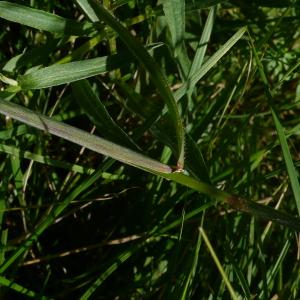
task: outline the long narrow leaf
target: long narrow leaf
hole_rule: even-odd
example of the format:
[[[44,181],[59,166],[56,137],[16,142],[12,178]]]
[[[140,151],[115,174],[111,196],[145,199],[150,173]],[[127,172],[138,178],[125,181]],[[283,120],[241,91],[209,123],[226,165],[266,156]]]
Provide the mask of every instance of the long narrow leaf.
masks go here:
[[[92,174],[94,171],[94,169],[86,168],[82,166],[52,159],[51,158],[46,156],[40,155],[27,151],[23,151],[13,146],[6,145],[0,144],[0,152],[6,153],[14,156],[15,157],[29,159],[33,161],[47,165],[64,169],[83,174]],[[109,178],[110,174],[102,174],[106,177],[102,177],[105,178]]]
[[[86,300],[90,298],[90,297],[95,291],[106,279],[108,277],[115,271],[116,271],[119,265],[120,265],[129,259],[139,248],[138,246],[134,246],[136,247],[132,247],[132,249],[123,252],[117,256],[112,264],[98,277],[84,293],[79,299],[82,300]]]
[[[207,247],[211,256],[213,259],[221,275],[230,294],[232,299],[237,300],[238,300],[238,298],[228,277],[225,271],[222,266],[220,261],[207,235],[206,234],[205,230],[201,227],[199,228],[200,232]]]
[[[131,56],[128,54],[118,54],[111,56],[107,56],[90,59],[79,61],[72,62],[64,64],[57,64],[37,70],[37,71],[18,77],[18,82],[21,88],[25,90],[30,89],[39,89],[63,84],[72,82],[97,75],[102,73],[107,72],[120,67],[125,64],[127,64]]]
[[[86,29],[92,30],[92,23],[79,23],[73,20],[66,19],[57,15],[52,14],[47,12],[35,9],[25,6],[5,1],[0,1],[0,18],[15,22],[34,28],[54,33],[66,34],[71,35],[82,35],[90,32]]]
[[[276,113],[272,107],[271,110],[273,118],[277,132],[285,162],[292,188],[299,214],[300,216],[300,187],[297,174],[289,148],[287,142],[283,127],[282,126]]]
[[[194,76],[201,67],[202,66],[207,47],[211,34],[214,22],[216,12],[216,8],[215,6],[211,8],[204,27],[202,35],[197,48],[196,53],[193,60],[188,76],[187,83]],[[189,93],[194,89],[194,85],[190,84],[189,85],[188,91]]]
[[[215,66],[218,61],[229,51],[244,34],[246,31],[246,27],[242,27],[216,52],[209,58],[195,74],[191,77],[189,81],[184,83],[174,94],[176,101],[180,100],[187,92],[187,89],[188,91],[190,85],[194,86],[213,66]]]
[[[170,173],[172,172],[172,168],[166,165],[162,164],[155,160],[116,144],[90,134],[84,131],[61,122],[56,121],[50,118],[27,109],[18,105],[0,99],[0,111],[3,113],[29,125],[63,138],[97,152],[123,162],[127,164],[146,169],[149,169],[155,172]]]
[[[265,94],[267,98],[270,108],[275,125],[279,140],[287,170],[291,184],[292,189],[295,199],[296,204],[298,211],[299,216],[300,214],[300,187],[299,183],[296,169],[294,165],[293,161],[288,145],[285,133],[278,116],[278,114],[275,109],[274,103],[273,96],[271,92],[269,84],[264,67],[258,56],[257,52],[251,37],[250,38],[251,44],[258,68],[260,76],[265,88]]]
[[[163,3],[163,9],[165,14],[166,20],[170,30],[173,44],[175,48],[179,46],[182,42],[184,37],[185,25],[185,0],[164,0]]]
[[[105,107],[97,96],[92,89],[88,81],[87,80],[83,80],[72,83],[72,87],[73,93],[79,104],[83,110],[85,112],[92,122],[102,134],[106,138],[113,142],[123,145],[135,150],[138,150],[138,148],[132,140],[115,122],[111,117]]]

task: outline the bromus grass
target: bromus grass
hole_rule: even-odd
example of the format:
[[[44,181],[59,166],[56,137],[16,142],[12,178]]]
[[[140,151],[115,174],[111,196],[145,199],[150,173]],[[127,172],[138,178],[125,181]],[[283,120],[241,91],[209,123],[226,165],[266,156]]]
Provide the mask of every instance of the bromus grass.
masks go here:
[[[0,112],[2,116],[0,134],[0,224],[1,228],[0,267],[1,298],[24,297],[46,299],[299,299],[299,234],[300,230],[299,141],[299,6],[296,1],[254,1],[249,2],[212,0],[200,1],[177,0],[149,1],[76,0],[65,3],[44,0],[25,3],[21,1],[0,1],[0,45]]]

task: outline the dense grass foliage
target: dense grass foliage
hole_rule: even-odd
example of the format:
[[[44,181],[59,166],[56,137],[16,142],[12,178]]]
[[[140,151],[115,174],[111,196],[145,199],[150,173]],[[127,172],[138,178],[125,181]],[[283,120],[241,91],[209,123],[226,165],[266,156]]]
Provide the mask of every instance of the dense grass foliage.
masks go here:
[[[245,299],[300,299],[300,293],[300,217],[299,154],[300,86],[299,82],[300,32],[300,1],[284,0],[223,1],[219,0],[125,0],[21,1],[0,1],[0,209],[0,299],[7,299]]]

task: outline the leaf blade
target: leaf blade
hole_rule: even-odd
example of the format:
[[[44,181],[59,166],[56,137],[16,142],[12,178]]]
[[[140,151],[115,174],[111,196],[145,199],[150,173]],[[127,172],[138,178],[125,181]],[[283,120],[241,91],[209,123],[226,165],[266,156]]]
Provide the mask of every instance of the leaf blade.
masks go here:
[[[67,19],[54,14],[49,13],[41,10],[35,9],[22,5],[5,1],[0,1],[0,18],[1,18],[24,25],[40,30],[47,31],[53,33],[65,34],[74,35],[83,35],[89,32],[88,28],[92,29],[92,23],[79,23],[73,20]]]
[[[203,63],[204,58],[206,51],[208,42],[209,42],[212,31],[213,26],[216,13],[216,6],[215,6],[211,8],[204,27],[198,46],[188,75],[187,81],[190,81],[192,77],[196,74],[197,74],[197,70],[200,69]],[[194,84],[189,84],[188,93],[192,93],[191,92],[194,88]]]
[[[85,113],[100,132],[103,132],[103,136],[111,141],[122,145],[130,148],[137,151],[139,150],[138,146],[134,143],[132,139],[119,127],[111,117],[102,102],[94,92],[91,87],[87,80],[82,80],[71,83],[71,85],[74,97],[76,98],[78,103]]]
[[[34,89],[38,89],[50,87],[63,84],[68,83],[87,78],[107,72],[119,67],[126,63],[130,60],[130,55],[122,54],[118,54],[111,56],[105,56],[96,58],[77,61],[72,62],[64,64],[56,64],[43,68],[31,73],[19,76],[18,78],[18,82],[20,86],[23,90]]]
[[[246,27],[242,27],[218,50],[204,63],[198,72],[193,75],[190,79],[189,82],[185,82],[174,94],[176,101],[179,101],[187,92],[190,84],[194,86],[218,61],[235,45],[235,43],[242,37],[246,31]]]
[[[185,24],[185,0],[164,0],[163,3],[163,8],[165,15],[166,20],[171,33],[171,34],[173,45],[176,49],[181,44],[184,38]]]

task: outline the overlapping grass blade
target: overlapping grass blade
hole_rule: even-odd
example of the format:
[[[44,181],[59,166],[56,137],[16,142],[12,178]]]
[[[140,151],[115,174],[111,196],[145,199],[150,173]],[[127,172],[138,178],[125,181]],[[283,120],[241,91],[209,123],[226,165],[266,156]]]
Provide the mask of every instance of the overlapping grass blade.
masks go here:
[[[275,108],[274,103],[273,97],[269,83],[266,74],[264,67],[261,62],[259,58],[254,44],[250,35],[250,39],[254,55],[258,68],[260,76],[265,88],[265,94],[267,98],[270,108],[276,129],[278,136],[284,159],[291,184],[292,189],[294,196],[299,216],[300,214],[300,187],[297,172],[295,167],[293,161],[288,145],[285,133],[280,121],[278,114]]]
[[[143,132],[149,129],[154,137],[162,143],[166,145],[172,149],[172,151],[176,153],[176,141],[174,141],[172,134],[169,127],[165,126],[165,122],[162,120],[157,122],[153,125],[157,118],[157,116],[162,107],[158,101],[144,101],[140,94],[136,93],[131,87],[127,85],[123,82],[118,83],[122,89],[128,97],[126,104],[126,109],[136,114],[142,118],[146,122],[143,128]],[[206,165],[203,156],[199,147],[193,139],[190,134],[186,134],[186,138],[185,140],[186,146],[186,150],[185,169],[189,172],[195,177],[199,178],[200,180],[209,183],[209,177]]]
[[[0,266],[0,274],[3,274],[23,253],[28,250],[31,246],[38,238],[56,219],[68,206],[71,202],[83,192],[91,186],[94,182],[100,178],[102,173],[113,163],[108,161],[105,165],[100,168],[89,177],[85,180],[77,185],[71,193],[51,211],[47,214],[45,218],[44,218],[30,235],[17,249],[11,256],[7,258],[5,262]]]
[[[271,110],[273,118],[277,132],[285,162],[292,188],[296,203],[297,209],[298,209],[298,213],[300,216],[300,186],[299,184],[297,172],[293,162],[293,160],[290,152],[285,133],[277,114],[273,108],[271,106]]]
[[[229,253],[227,253],[228,260],[229,260],[238,279],[244,293],[243,297],[244,297],[245,300],[250,300],[252,299],[250,290],[249,283],[246,279],[243,273],[243,272],[236,262],[234,257]]]
[[[0,145],[0,152],[6,153],[14,156],[15,157],[29,159],[33,161],[47,165],[64,169],[83,174],[91,174],[95,171],[92,169],[86,168],[82,166],[74,164],[70,164],[70,163],[52,159],[51,158],[46,156],[40,155],[27,151],[23,151],[17,148],[17,147],[1,144]]]
[[[278,257],[271,269],[268,271],[267,276],[267,283],[269,287],[272,282],[274,286],[276,283],[276,275],[279,271],[281,266],[282,266],[284,260],[288,254],[288,250],[290,249],[291,243],[291,235],[289,235],[287,240],[286,240]],[[262,291],[258,298],[263,298],[263,292]]]
[[[212,200],[198,207],[185,215],[185,221],[189,220],[203,213],[203,212],[216,204],[215,200]],[[159,228],[159,233],[163,234],[169,231],[170,231],[176,227],[180,226],[181,223],[182,225],[182,218],[180,217],[160,229]]]
[[[72,82],[90,77],[119,68],[123,65],[128,63],[132,57],[130,54],[118,54],[111,56],[107,56],[84,60],[72,62],[64,64],[57,64],[47,67],[43,68],[31,73],[19,76],[18,81],[20,87],[25,90],[30,89],[39,89],[63,84]]]
[[[107,23],[111,28],[117,32],[122,41],[139,61],[148,71],[153,82],[156,86],[162,98],[165,102],[168,108],[170,120],[172,121],[177,144],[178,162],[178,168],[181,169],[184,165],[184,128],[179,113],[177,105],[166,79],[159,67],[144,47],[129,33],[127,29],[102,6],[98,1],[90,0],[75,0],[83,10],[87,11],[86,6],[90,11],[90,6],[99,18]]]
[[[93,28],[92,24],[87,22],[81,23],[68,19],[40,10],[34,9],[29,7],[14,3],[5,1],[0,1],[0,17],[9,21],[15,22],[34,28],[54,33],[64,34],[71,35],[80,35],[88,34]]]
[[[188,275],[185,281],[183,288],[180,293],[180,299],[182,300],[189,299],[187,298],[191,295],[191,291],[189,291],[190,286],[192,286],[192,283],[197,272],[198,263],[199,259],[200,250],[201,242],[202,242],[200,230],[198,233],[197,240],[196,244],[194,248],[194,253],[190,254],[193,255],[193,260],[189,270],[188,271]]]
[[[206,21],[197,49],[188,75],[187,82],[189,85],[187,92],[190,93],[194,89],[194,85],[193,84],[189,84],[190,79],[194,76],[201,67],[203,63],[204,58],[208,44],[211,35],[215,17],[216,12],[216,8],[215,6],[211,8]]]
[[[94,169],[85,167],[81,165],[71,163],[64,161],[52,159],[53,158],[43,155],[41,155],[27,151],[23,151],[16,147],[8,145],[0,144],[0,152],[6,153],[18,158],[24,158],[35,162],[54,167],[63,169],[77,173],[81,174],[85,174],[92,175],[95,171]],[[102,176],[103,179],[116,180],[120,180],[124,179],[124,175],[116,175],[104,172],[103,171]]]
[[[205,230],[201,227],[199,229],[205,243],[208,249],[210,254],[214,261],[221,275],[230,294],[232,299],[236,300],[240,299],[237,296],[235,291],[227,275],[224,270],[220,261],[207,235],[206,234]]]
[[[76,98],[78,103],[89,118],[92,122],[102,134],[106,138],[111,141],[117,143],[135,150],[138,150],[138,147],[133,141],[115,122],[111,117],[105,107],[97,96],[92,89],[88,81],[87,80],[83,80],[72,83],[72,88],[74,97]]]
[[[242,27],[218,50],[208,59],[196,73],[192,76],[188,82],[183,83],[183,84],[174,94],[176,101],[180,100],[187,92],[189,88],[189,86],[194,86],[211,68],[215,66],[218,61],[229,51],[244,34],[246,31],[246,27]]]
[[[108,277],[116,270],[117,270],[118,266],[125,262],[126,261],[139,249],[139,245],[137,245],[128,250],[123,252],[117,256],[109,266],[91,285],[84,293],[79,299],[81,300],[85,300],[89,299],[96,290],[106,279]]]

